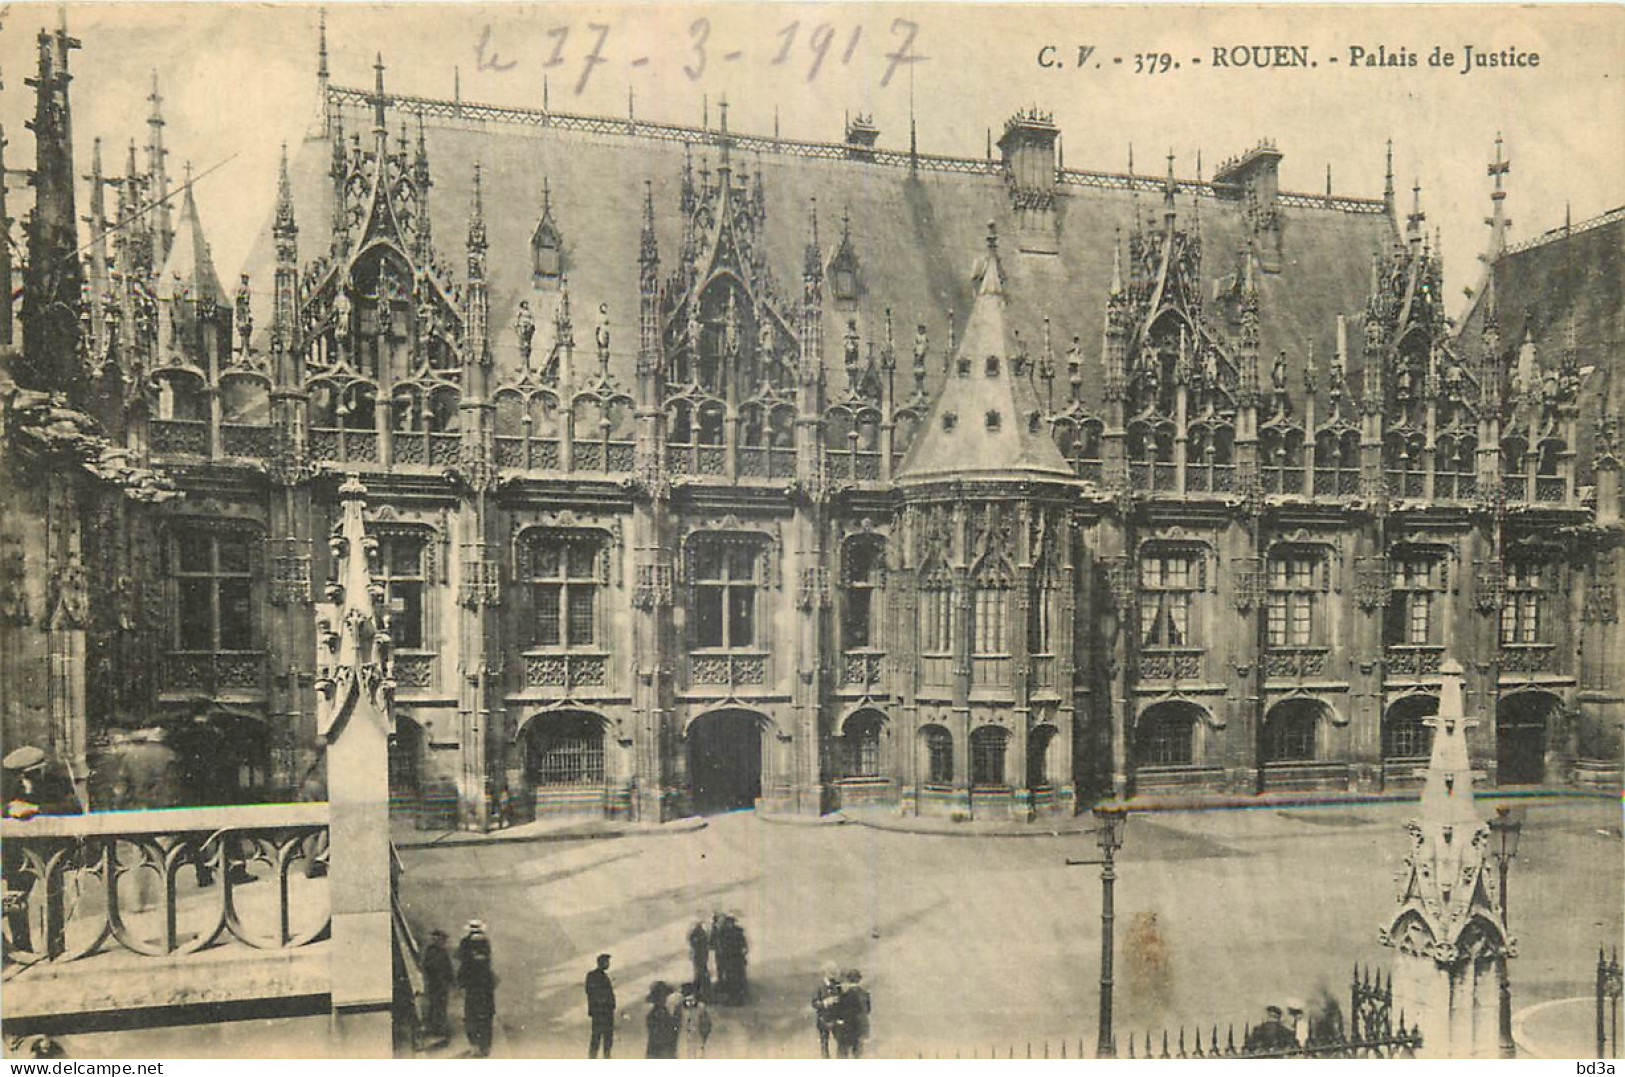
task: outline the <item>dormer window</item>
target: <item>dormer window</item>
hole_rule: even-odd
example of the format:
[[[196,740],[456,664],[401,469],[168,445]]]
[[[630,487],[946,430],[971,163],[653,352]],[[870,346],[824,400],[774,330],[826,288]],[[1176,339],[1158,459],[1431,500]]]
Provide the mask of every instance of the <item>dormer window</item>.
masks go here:
[[[989,355],[986,359],[985,364],[985,373],[987,377],[995,377],[999,376],[1000,368],[1000,363],[998,357]]]
[[[969,377],[971,366],[971,359],[962,357],[957,362],[957,372],[960,377]]]
[[[550,190],[544,179],[542,215],[532,236],[531,245],[534,284],[540,285],[557,283],[563,275],[563,239],[552,214]]]
[[[855,302],[857,298],[857,280],[855,269],[845,266],[832,267],[830,280],[832,293],[835,300],[842,302]]]
[[[860,287],[859,274],[859,263],[852,243],[849,216],[843,214],[841,239],[827,267],[827,275],[833,299],[840,304],[854,304],[858,301]]]
[[[533,246],[533,271],[537,284],[557,280],[562,274],[562,252],[556,240],[549,242],[539,236],[537,243]]]
[[[1039,431],[1041,426],[1041,415],[1037,410],[1029,411],[1028,418],[1028,432],[1036,435]]]
[[[995,410],[988,410],[985,415],[985,424],[988,431],[992,432],[996,432],[1001,429],[1002,423],[1002,417],[999,411]]]
[[[943,413],[942,420],[942,429],[946,432],[951,432],[957,427],[957,413],[951,411]]]

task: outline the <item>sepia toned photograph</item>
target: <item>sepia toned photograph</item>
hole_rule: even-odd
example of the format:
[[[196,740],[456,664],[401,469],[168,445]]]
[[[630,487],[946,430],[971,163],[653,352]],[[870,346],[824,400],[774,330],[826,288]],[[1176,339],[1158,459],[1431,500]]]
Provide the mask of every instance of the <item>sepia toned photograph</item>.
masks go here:
[[[1625,554],[1625,10],[1601,6],[1265,7],[751,3],[0,4],[0,731],[4,921],[0,1029],[8,1062],[44,1059],[1325,1059],[1620,1059],[1625,658],[1617,575]]]

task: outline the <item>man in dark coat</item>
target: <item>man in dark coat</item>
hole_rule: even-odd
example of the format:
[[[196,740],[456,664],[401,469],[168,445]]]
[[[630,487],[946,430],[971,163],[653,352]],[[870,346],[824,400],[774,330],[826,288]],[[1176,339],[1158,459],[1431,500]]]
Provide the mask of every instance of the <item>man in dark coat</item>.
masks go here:
[[[835,1030],[839,1058],[861,1058],[863,1041],[869,1036],[869,1019],[871,1004],[869,993],[861,984],[861,973],[853,968],[844,975],[846,981],[841,990],[841,995],[835,1006]]]
[[[1245,1048],[1249,1054],[1266,1054],[1281,1053],[1297,1048],[1297,1041],[1291,1030],[1282,1020],[1283,1014],[1281,1007],[1273,1005],[1266,1007],[1266,1020],[1251,1030],[1245,1041]]]
[[[430,935],[430,941],[423,954],[423,966],[425,1009],[423,1025],[427,1046],[442,1046],[451,1038],[448,1011],[449,994],[455,974],[448,946],[448,935],[440,929],[434,929]]]
[[[692,982],[695,984],[697,996],[703,1000],[708,997],[710,984],[709,962],[710,956],[710,936],[703,921],[696,921],[689,933],[687,939],[689,945],[693,970]]]
[[[612,982],[608,972],[612,955],[605,953],[597,956],[596,967],[588,972],[585,979],[585,992],[587,1000],[587,1010],[591,1024],[591,1038],[588,1058],[596,1059],[601,1045],[604,1059],[612,1058],[616,1012],[616,998]]]
[[[465,1032],[475,1057],[488,1057],[492,1045],[497,980],[492,963],[491,945],[481,921],[473,920],[467,926],[467,932],[458,947],[458,981],[464,993]]]
[[[821,1058],[830,1058],[829,1043],[837,1018],[837,1007],[842,994],[839,972],[831,965],[825,969],[823,981],[812,999],[812,1006],[815,1012],[815,1019],[820,1042]]]
[[[712,942],[716,955],[718,993],[721,1001],[736,1005],[743,1002],[746,991],[746,964],[747,944],[744,930],[732,915],[724,915],[716,928]]]
[[[671,1007],[669,1001],[674,989],[664,981],[657,981],[651,986],[647,999],[650,1008],[646,1017],[647,1035],[646,1058],[675,1059],[679,1024],[679,1016]]]

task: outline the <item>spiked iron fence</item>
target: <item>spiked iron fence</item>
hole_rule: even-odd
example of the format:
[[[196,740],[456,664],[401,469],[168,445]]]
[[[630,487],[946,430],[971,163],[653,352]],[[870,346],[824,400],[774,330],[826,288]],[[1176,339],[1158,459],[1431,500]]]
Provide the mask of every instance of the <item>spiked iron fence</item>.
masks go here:
[[[1160,1040],[1147,1031],[1141,1041],[1130,1036],[1127,1057],[1170,1059],[1205,1058],[1413,1058],[1422,1043],[1419,1025],[1407,1025],[1404,1014],[1393,1016],[1391,975],[1356,965],[1351,979],[1349,1018],[1346,1025],[1334,1001],[1309,1017],[1301,1039],[1283,1027],[1276,1036],[1261,1036],[1245,1022],[1238,1042],[1233,1023],[1227,1024],[1222,1044],[1218,1024],[1161,1031]],[[1293,1040],[1283,1044],[1283,1034]]]
[[[1232,1022],[1222,1027],[1218,1023],[1130,1035],[1125,1052],[1113,1044],[1114,1057],[1159,1059],[1288,1058],[1413,1058],[1423,1043],[1419,1025],[1407,1024],[1404,1013],[1393,1014],[1391,976],[1356,964],[1350,983],[1348,1021],[1334,1000],[1325,998],[1327,1004],[1309,1016],[1304,1042],[1266,1046],[1267,1038],[1254,1036],[1255,1029],[1245,1023],[1239,1036]],[[1020,1043],[994,1043],[955,1048],[898,1046],[883,1052],[889,1057],[928,1059],[1086,1059],[1085,1042],[1082,1037],[1028,1039]]]

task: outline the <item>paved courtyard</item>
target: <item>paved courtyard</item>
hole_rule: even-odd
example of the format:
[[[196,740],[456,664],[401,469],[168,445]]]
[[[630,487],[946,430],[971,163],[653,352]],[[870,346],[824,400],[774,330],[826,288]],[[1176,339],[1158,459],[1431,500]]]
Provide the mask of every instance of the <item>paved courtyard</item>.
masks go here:
[[[774,824],[744,813],[713,817],[704,830],[588,841],[490,843],[404,850],[403,896],[418,934],[439,925],[456,937],[469,917],[487,921],[500,977],[496,1055],[584,1054],[588,1032],[581,982],[596,953],[610,950],[622,1014],[617,1053],[642,1056],[644,992],[657,977],[679,984],[689,973],[684,936],[693,921],[719,909],[737,913],[749,934],[751,999],[743,1008],[716,1007],[712,1054],[806,1056],[818,1050],[809,1005],[823,963],[860,968],[873,995],[874,1053],[894,1056],[1017,1053],[1084,1041],[1092,1054],[1098,1004],[1099,868],[1064,863],[1096,855],[1091,836],[971,837],[896,833],[863,826]],[[1267,1003],[1329,991],[1345,1008],[1353,963],[1389,964],[1375,931],[1390,911],[1413,804],[1168,812],[1131,818],[1119,869],[1117,1030],[1139,1030],[1256,1020]],[[1597,946],[1622,936],[1620,802],[1594,799],[1525,801],[1529,815],[1510,885],[1513,929],[1521,948],[1513,970],[1514,1004],[1525,1045],[1545,1054],[1590,1053],[1585,1012],[1574,1000],[1589,995]]]

